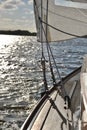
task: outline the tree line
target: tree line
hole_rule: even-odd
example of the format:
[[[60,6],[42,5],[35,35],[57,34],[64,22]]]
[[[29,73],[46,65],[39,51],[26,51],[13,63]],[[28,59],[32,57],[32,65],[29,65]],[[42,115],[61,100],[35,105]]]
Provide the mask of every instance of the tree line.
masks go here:
[[[36,36],[36,32],[30,32],[26,30],[11,30],[13,31],[9,30],[0,30],[0,34],[13,35],[21,35],[32,36]]]

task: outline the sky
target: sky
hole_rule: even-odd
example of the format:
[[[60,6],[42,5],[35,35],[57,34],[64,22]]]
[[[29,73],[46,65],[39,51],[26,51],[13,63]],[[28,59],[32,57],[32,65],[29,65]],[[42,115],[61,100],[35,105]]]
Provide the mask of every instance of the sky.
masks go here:
[[[35,24],[34,16],[33,7],[33,0],[0,0],[0,30],[16,30],[18,29],[32,31],[30,32],[36,31]],[[60,4],[65,6],[65,1],[67,0],[55,0],[56,4],[59,3],[57,4],[61,3]],[[67,1],[70,5],[71,5],[71,3]],[[85,3],[85,5],[87,9],[87,5]],[[82,3],[79,5],[82,6]],[[76,2],[74,5],[76,6]],[[77,4],[78,6],[78,3]]]
[[[16,30],[18,29],[31,31],[31,32],[35,31],[35,22],[34,18],[33,5],[33,0],[0,0],[0,30]]]
[[[87,9],[87,1],[85,0],[82,2],[79,0],[72,0],[74,1],[70,0],[55,0],[55,4],[58,5],[69,7],[79,8],[80,10],[80,8],[83,9]],[[80,2],[79,3],[79,1],[80,1]]]

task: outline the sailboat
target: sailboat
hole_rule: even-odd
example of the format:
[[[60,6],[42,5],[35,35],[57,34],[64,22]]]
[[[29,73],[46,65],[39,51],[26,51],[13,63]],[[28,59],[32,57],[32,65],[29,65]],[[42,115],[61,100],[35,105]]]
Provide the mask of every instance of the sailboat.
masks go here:
[[[87,56],[84,57],[83,65],[72,72],[65,77],[62,78],[61,76],[54,57],[50,46],[51,42],[57,42],[71,39],[76,38],[87,38],[87,0],[33,0],[34,6],[34,10],[36,23],[37,33],[37,40],[42,43],[41,44],[42,50],[41,58],[41,62],[43,73],[44,92],[42,93],[42,97],[32,112],[27,118],[21,128],[21,130],[87,130]],[[47,60],[44,53],[44,45],[46,46],[48,54],[49,68],[52,81],[52,86],[49,90],[49,86],[47,78],[47,68],[46,64]]]

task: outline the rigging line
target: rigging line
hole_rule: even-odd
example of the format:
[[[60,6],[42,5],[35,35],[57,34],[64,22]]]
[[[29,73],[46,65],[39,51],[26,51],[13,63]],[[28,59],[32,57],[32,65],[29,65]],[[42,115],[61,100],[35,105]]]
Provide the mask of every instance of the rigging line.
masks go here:
[[[55,84],[55,75],[54,77],[52,66],[50,58],[49,57],[50,68],[53,81]],[[44,59],[44,62],[45,62],[45,58],[43,52],[43,42],[42,45],[42,62],[43,62]],[[38,20],[39,18],[39,12],[37,6],[36,1],[34,0],[37,10],[38,14]],[[43,13],[41,8],[41,13],[42,11],[41,16],[42,17],[43,17]],[[45,71],[44,73],[44,79],[45,77]],[[40,22],[41,24],[42,27],[42,22]],[[44,70],[46,69],[44,68],[43,66]],[[41,5],[42,7],[42,2]],[[48,54],[49,55],[50,57],[50,54]],[[44,64],[46,63],[42,63],[43,64]],[[45,81],[46,83],[46,78]],[[49,51],[47,52],[49,53]],[[39,19],[39,21],[40,21],[40,20]],[[42,28],[41,29],[42,31]],[[46,65],[44,65],[44,66],[45,66]]]
[[[48,23],[48,0],[47,0],[47,4],[46,11],[46,23]],[[48,34],[48,26],[46,24],[46,40],[49,41],[47,40]]]
[[[40,26],[41,26],[40,28],[41,32],[40,36],[41,34],[41,39],[42,51],[42,55],[41,62],[43,71],[44,83],[45,87],[45,91],[48,90],[47,82],[46,75],[46,67],[45,60],[46,62],[43,49],[43,41],[42,43],[43,39],[43,35],[42,31],[43,33],[42,27],[42,22],[40,22]],[[41,20],[43,17],[43,9],[42,11],[43,0],[41,0]]]
[[[59,79],[61,82],[62,88],[63,87],[63,83],[62,82],[63,82],[61,77],[60,74],[60,73],[57,66],[53,55],[52,52],[51,48],[48,42],[47,43],[50,51],[51,53],[51,55],[53,59],[54,63],[55,66],[59,77]],[[46,34],[44,29],[42,24],[43,31],[46,38]],[[47,41],[47,38],[46,40]],[[49,51],[48,50],[48,52],[49,52]]]
[[[48,90],[47,82],[46,77],[46,70],[45,57],[43,52],[42,52],[41,64],[42,65],[43,73],[43,80],[45,88],[45,91]],[[39,19],[39,12],[37,6],[36,0],[34,0],[34,4],[35,8],[37,11],[38,21]],[[42,47],[42,51],[43,51],[43,47],[43,43],[41,43]],[[40,22],[41,27],[42,26],[42,22]],[[41,13],[42,15],[42,12]],[[41,29],[41,31],[42,31],[42,30]],[[41,35],[41,37],[42,37],[42,36]]]
[[[56,64],[54,57],[52,53],[52,51],[49,44],[48,43],[50,51],[55,65],[59,78],[62,84],[63,87],[62,79],[60,75],[60,73]],[[36,6],[38,14],[38,18],[40,22],[41,24],[42,22],[40,21],[42,21],[39,15],[38,8],[37,7],[36,0],[34,0],[34,2]],[[45,31],[43,26],[42,24],[42,28],[45,36],[46,37]]]
[[[41,23],[47,24],[47,25],[55,30],[68,35],[79,38],[83,38],[87,37],[87,35],[80,36],[78,35],[69,33],[55,27],[41,20],[43,22]]]
[[[49,11],[50,13],[64,18],[72,20],[78,22],[82,23],[87,24],[87,22],[76,19],[65,16],[62,15],[54,12],[50,10]],[[41,7],[45,10],[47,10],[43,7]]]
[[[37,8],[38,11],[39,7],[41,7],[41,2],[39,2],[38,6],[36,3],[37,0],[34,0],[34,3],[36,4]]]
[[[67,94],[65,90],[63,82],[58,68],[56,64],[56,62],[53,55],[51,48],[49,44],[48,42],[48,44],[51,55],[53,59],[54,64],[56,68],[59,79],[61,83],[62,90],[64,95],[64,99],[65,98]],[[42,26],[43,30],[43,31],[46,38],[46,35],[43,25]],[[39,19],[40,21],[42,20],[40,19]],[[47,39],[46,40],[47,42]]]
[[[41,33],[40,34],[41,39],[42,51],[42,56],[44,59],[43,46],[43,41],[42,43],[43,39],[42,28],[41,29],[42,25],[42,22],[40,22],[40,26],[41,26],[40,29]],[[34,6],[36,7],[38,19],[40,21],[39,18],[39,16],[40,18],[38,9],[37,5],[36,0],[32,0],[34,1]],[[43,12],[42,8],[43,0],[41,0],[41,5],[40,3],[41,9],[41,18],[42,16],[41,20],[43,17]]]
[[[50,69],[52,77],[53,83],[54,85],[56,82],[54,74],[52,65],[50,55],[48,43],[48,38],[47,40],[48,34],[48,26],[46,24],[46,41],[47,49],[49,60]],[[47,0],[47,4],[46,15],[47,13],[46,18],[46,23],[48,23],[48,0]]]
[[[41,29],[41,39],[42,51],[42,58],[44,58],[44,54],[43,47],[43,35],[42,31],[43,33],[42,26],[42,22],[40,23]],[[42,18],[40,19],[43,19],[43,9],[42,11],[43,0],[41,0],[41,16]]]
[[[57,73],[59,77],[60,83],[61,81],[61,85],[64,95],[64,99],[66,95],[67,95],[64,87],[62,79],[60,73],[56,64],[56,62],[52,53],[52,51],[49,44],[48,43],[50,51],[54,62],[55,68],[56,66]],[[41,22],[42,21],[39,15],[39,12],[37,6],[36,0],[34,0],[34,4],[35,3],[38,15],[38,20]],[[42,23],[42,28],[45,36],[46,38],[46,34]]]
[[[60,74],[59,70],[56,64],[56,62],[53,55],[51,48],[49,44],[50,43],[48,43],[51,54],[52,58],[53,58],[54,64],[56,68],[58,76],[59,76],[59,81],[60,79],[62,90],[64,95],[64,99],[67,94],[64,87],[63,81]]]

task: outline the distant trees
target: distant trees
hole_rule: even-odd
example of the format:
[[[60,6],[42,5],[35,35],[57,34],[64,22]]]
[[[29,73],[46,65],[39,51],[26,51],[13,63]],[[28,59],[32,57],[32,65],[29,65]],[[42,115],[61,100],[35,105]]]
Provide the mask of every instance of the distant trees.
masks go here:
[[[15,35],[21,35],[32,36],[36,36],[36,32],[30,32],[26,30],[13,30],[15,31],[11,30],[13,31],[9,30],[0,30],[0,34]]]

